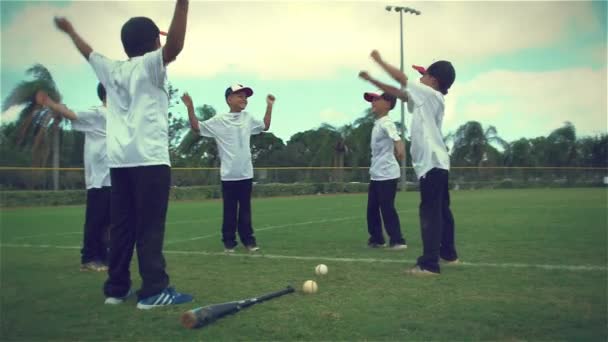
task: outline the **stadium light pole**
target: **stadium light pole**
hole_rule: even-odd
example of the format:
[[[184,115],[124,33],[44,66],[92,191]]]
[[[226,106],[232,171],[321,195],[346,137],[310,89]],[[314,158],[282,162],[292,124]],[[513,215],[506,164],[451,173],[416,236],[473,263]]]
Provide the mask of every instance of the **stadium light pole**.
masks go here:
[[[403,14],[406,13],[417,15],[421,15],[421,12],[415,9],[409,7],[395,6],[386,6],[385,9],[390,12],[392,10],[399,13],[400,23],[400,70],[404,73],[404,59],[403,18]],[[407,152],[406,152],[402,161],[402,191],[406,191],[407,186],[406,169],[406,158]],[[405,136],[404,103],[403,101],[400,101],[401,117],[401,137],[403,141],[405,148]]]

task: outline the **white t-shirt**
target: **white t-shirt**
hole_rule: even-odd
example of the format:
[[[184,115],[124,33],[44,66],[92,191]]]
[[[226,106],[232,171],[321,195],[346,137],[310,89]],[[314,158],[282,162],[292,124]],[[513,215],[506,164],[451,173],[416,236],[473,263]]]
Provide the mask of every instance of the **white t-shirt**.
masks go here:
[[[218,115],[206,121],[200,122],[200,136],[214,137],[218,147],[221,163],[221,181],[235,181],[253,178],[253,170],[250,143],[251,135],[258,134],[264,130],[265,124],[261,121],[252,117],[248,112],[243,111],[239,113],[229,113]]]
[[[371,150],[372,156],[371,160],[370,173],[371,180],[379,181],[395,179],[400,177],[400,169],[399,164],[394,154],[394,142],[401,140],[395,125],[388,115],[375,120],[371,135]]]
[[[95,71],[99,79],[106,89],[108,110],[107,123],[107,144],[109,163],[110,168],[117,168],[156,165],[170,165],[168,146],[168,93],[166,89],[166,69],[163,63],[162,48],[141,56],[135,57],[125,61],[113,61],[94,51],[89,57],[89,62]]]
[[[426,85],[408,82],[405,90],[408,96],[407,108],[412,115],[411,130],[411,146],[412,164],[418,178],[424,177],[428,171],[434,168],[449,170],[450,166],[450,158],[441,132],[441,128],[445,107],[443,95],[439,92]]]
[[[93,107],[86,111],[80,111],[76,113],[77,119],[71,121],[72,128],[77,131],[84,132],[85,136],[84,151],[85,183],[87,189],[107,187],[111,186],[110,173],[108,162],[106,147],[106,118],[107,112],[106,108],[102,106]]]

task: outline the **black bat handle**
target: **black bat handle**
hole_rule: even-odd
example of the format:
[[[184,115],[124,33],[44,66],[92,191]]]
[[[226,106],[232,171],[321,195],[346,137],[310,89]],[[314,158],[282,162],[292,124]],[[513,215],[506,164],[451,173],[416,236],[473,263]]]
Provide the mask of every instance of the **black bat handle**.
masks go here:
[[[296,290],[291,286],[287,286],[285,289],[281,290],[271,293],[267,294],[254,298],[257,302],[261,302],[264,301],[281,296],[286,294],[294,292]]]

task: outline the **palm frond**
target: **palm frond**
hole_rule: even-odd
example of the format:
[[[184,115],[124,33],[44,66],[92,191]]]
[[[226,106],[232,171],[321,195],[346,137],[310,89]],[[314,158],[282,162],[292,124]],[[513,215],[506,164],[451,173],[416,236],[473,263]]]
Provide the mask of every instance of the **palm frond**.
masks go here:
[[[177,148],[177,152],[181,154],[185,154],[191,151],[191,150],[200,139],[200,136],[194,133],[190,130],[189,130],[182,139],[180,143]]]
[[[29,104],[34,102],[34,97],[37,91],[42,90],[48,93],[53,100],[57,102],[61,102],[61,97],[55,82],[47,68],[40,64],[35,64],[26,71],[27,74],[33,77],[33,79],[20,82],[11,92],[3,102],[2,107],[2,112],[15,105]]]

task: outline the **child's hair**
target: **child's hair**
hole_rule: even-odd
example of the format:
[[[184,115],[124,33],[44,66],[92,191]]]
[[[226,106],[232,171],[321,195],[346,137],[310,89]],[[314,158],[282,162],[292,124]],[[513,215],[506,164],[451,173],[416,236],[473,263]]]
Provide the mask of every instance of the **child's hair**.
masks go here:
[[[156,49],[156,41],[159,37],[160,31],[156,24],[150,19],[146,17],[133,17],[124,24],[121,30],[121,39],[125,52],[129,58],[134,57],[141,56]]]
[[[97,94],[99,98],[102,102],[106,100],[106,91],[104,87],[100,82],[97,87]]]

